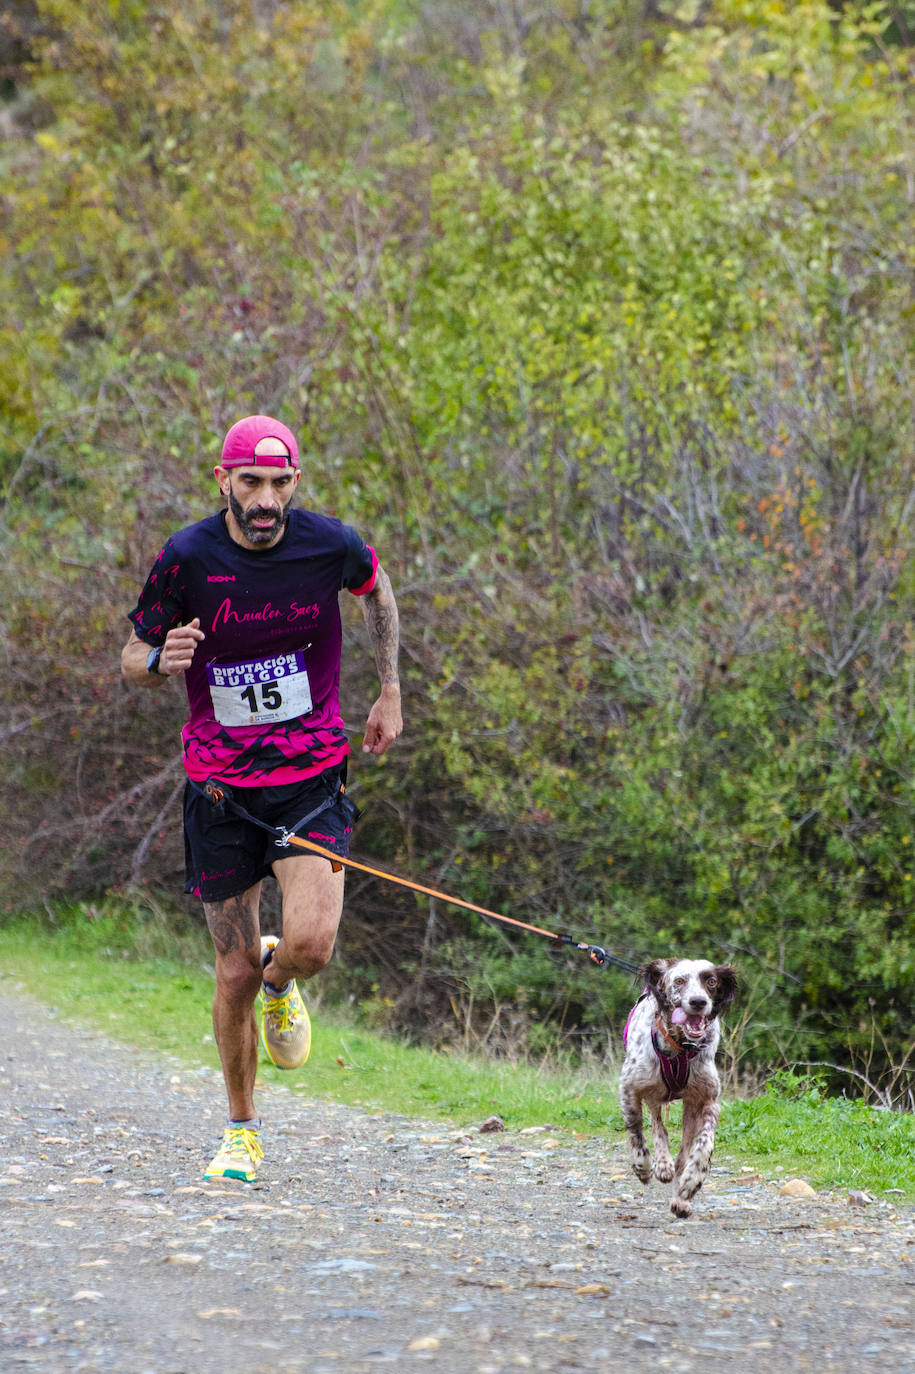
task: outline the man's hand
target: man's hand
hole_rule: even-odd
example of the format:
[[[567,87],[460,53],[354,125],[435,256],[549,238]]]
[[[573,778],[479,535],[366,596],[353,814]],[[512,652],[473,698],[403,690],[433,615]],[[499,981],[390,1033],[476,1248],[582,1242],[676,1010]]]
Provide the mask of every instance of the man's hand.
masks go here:
[[[397,608],[389,577],[379,563],[376,572],[375,586],[362,598],[362,610],[372,644],[382,692],[369,713],[364,736],[363,752],[383,755],[402,731],[401,697],[397,664],[399,641],[399,622]]]
[[[199,618],[195,618],[186,625],[177,627],[169,631],[165,640],[159,662],[159,673],[166,676],[172,676],[186,671],[191,665],[197,645],[205,639],[205,633],[201,631]]]
[[[205,637],[197,617],[186,625],[173,628],[168,632],[160,654],[158,668],[155,673],[150,673],[146,666],[151,646],[133,633],[122,651],[121,666],[123,676],[134,685],[149,687],[161,685],[163,679],[185,672],[190,666],[197,646]]]
[[[364,733],[363,752],[383,755],[402,732],[403,727],[400,692],[399,686],[389,685],[382,688],[381,695],[371,708]]]

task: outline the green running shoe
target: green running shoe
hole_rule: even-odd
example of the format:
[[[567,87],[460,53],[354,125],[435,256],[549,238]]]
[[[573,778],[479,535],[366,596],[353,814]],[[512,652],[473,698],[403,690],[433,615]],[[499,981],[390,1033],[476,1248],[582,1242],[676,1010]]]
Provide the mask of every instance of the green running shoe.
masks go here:
[[[304,1000],[295,981],[291,980],[279,991],[264,983],[261,990],[261,1023],[262,1041],[266,1055],[276,1067],[286,1070],[296,1069],[305,1063],[310,1051],[311,1032],[310,1021]],[[263,936],[261,942],[262,965],[266,964],[278,942],[275,936]]]
[[[255,1180],[259,1162],[263,1157],[260,1129],[231,1124],[226,1128],[220,1149],[204,1173],[204,1180],[231,1178],[251,1182]]]

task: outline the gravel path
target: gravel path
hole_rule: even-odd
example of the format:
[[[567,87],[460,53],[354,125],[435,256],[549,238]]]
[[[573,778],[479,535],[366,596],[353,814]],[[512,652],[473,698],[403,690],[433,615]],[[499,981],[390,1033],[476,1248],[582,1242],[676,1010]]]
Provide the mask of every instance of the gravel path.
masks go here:
[[[736,1358],[735,1370],[915,1371],[915,1210],[882,1203],[850,1205],[846,1194],[791,1201],[759,1177],[739,1176],[719,1159],[689,1222],[675,1222],[667,1211],[668,1187],[638,1185],[618,1140],[553,1138],[546,1132],[465,1134],[391,1115],[376,1115],[272,1088],[260,1093],[267,1157],[256,1184],[203,1184],[199,1178],[224,1125],[221,1078],[209,1070],[189,1070],[53,1020],[41,1029],[41,1054],[35,1053],[36,1006],[7,988],[0,990],[0,1081],[7,1087],[0,1189],[0,1369],[95,1374],[364,1374],[385,1366],[477,1374],[524,1369],[553,1373],[581,1370],[720,1370]]]

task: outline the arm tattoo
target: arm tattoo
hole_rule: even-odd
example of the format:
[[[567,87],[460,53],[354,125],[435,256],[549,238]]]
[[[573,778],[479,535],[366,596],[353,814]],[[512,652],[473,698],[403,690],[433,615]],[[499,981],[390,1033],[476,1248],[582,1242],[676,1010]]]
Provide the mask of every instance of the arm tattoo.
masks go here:
[[[386,573],[379,568],[375,588],[363,598],[363,614],[371,641],[381,685],[398,684],[399,617],[390,581]]]
[[[240,949],[247,949],[255,945],[256,925],[254,913],[245,903],[242,896],[235,896],[224,901],[204,904],[207,923],[216,953],[222,956]]]

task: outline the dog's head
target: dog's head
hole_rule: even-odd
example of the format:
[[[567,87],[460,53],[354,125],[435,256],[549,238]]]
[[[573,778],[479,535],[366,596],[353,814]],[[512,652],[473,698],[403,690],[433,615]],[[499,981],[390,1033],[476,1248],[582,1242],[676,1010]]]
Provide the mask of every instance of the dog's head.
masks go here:
[[[737,993],[736,971],[729,965],[714,965],[710,961],[668,958],[654,960],[641,970],[645,985],[655,998],[665,1022],[678,1033],[677,1038],[695,1043],[702,1041],[710,1023],[735,1000]]]

